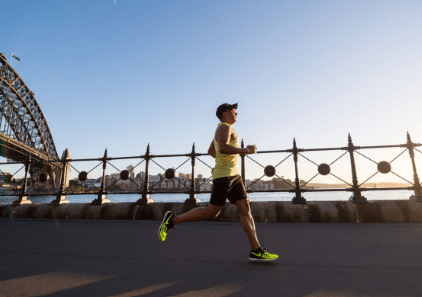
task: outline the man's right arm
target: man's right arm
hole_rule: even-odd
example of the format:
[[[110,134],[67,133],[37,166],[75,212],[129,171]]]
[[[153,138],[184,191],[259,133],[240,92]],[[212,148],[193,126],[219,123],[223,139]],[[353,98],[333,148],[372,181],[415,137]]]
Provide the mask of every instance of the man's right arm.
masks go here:
[[[239,148],[229,145],[230,139],[230,133],[231,129],[228,125],[223,125],[218,132],[218,142],[219,152],[222,154],[251,154],[256,153],[256,147],[252,146],[247,146],[247,148]]]

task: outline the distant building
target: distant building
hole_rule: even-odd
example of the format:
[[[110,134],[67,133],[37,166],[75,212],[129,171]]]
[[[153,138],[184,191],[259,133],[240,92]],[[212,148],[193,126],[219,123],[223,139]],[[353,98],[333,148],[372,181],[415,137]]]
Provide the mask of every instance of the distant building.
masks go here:
[[[134,179],[135,177],[135,167],[133,165],[129,165],[126,169],[129,173],[129,177],[130,179]]]
[[[246,180],[246,188],[248,188],[253,191],[269,190],[273,190],[275,187],[274,188],[274,184],[271,183],[257,182],[249,180]]]
[[[7,177],[12,175],[8,172],[1,172],[0,175],[0,183],[7,183]]]
[[[140,172],[136,175],[136,179],[144,181],[145,179],[145,172],[142,171]]]
[[[200,180],[198,178],[199,184],[195,185],[198,186],[199,186],[199,191],[211,191],[213,185],[211,180],[203,181],[205,180]]]

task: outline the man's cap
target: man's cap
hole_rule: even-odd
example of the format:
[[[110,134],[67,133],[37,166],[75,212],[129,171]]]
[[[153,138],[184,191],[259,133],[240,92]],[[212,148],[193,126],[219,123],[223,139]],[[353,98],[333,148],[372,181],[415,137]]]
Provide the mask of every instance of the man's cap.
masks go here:
[[[232,104],[231,104],[226,103],[222,104],[218,107],[216,112],[216,116],[220,119],[224,112],[228,110],[237,109],[238,105],[238,103]]]

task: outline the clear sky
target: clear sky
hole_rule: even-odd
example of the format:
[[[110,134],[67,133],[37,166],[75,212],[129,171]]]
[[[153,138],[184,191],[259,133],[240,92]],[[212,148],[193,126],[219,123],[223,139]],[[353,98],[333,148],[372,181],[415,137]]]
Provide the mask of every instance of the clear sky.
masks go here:
[[[110,156],[143,155],[149,142],[152,154],[188,153],[195,142],[197,152],[206,152],[218,121],[214,112],[221,103],[239,103],[239,116],[234,128],[246,144],[256,144],[259,150],[290,149],[294,136],[300,148],[335,147],[347,145],[347,136],[350,132],[356,146],[405,143],[407,130],[415,142],[422,143],[420,112],[422,108],[422,1],[416,1],[201,1],[115,0],[69,1],[2,0],[0,26],[2,34],[0,52],[5,52],[9,62],[12,52],[22,60],[13,60],[12,65],[35,94],[49,125],[59,154],[68,147],[73,158],[100,157],[107,147]],[[259,156],[265,164],[277,164],[282,155],[269,160]],[[320,162],[331,163],[339,154],[333,153]],[[384,154],[370,152],[377,162],[383,160]],[[384,156],[389,161],[395,156]]]

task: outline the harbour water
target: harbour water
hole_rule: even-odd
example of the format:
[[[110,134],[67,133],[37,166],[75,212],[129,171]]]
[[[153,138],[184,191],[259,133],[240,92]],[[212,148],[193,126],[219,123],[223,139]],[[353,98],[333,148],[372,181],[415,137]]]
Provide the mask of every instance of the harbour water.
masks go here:
[[[362,192],[362,195],[369,200],[402,200],[409,199],[410,196],[413,195],[413,191],[405,190],[395,190],[393,191],[374,191]],[[301,194],[308,201],[347,201],[352,196],[352,192],[310,192]],[[252,202],[255,201],[291,201],[295,194],[292,193],[249,193],[248,196]],[[150,196],[154,202],[183,202],[188,198],[188,194],[154,194]],[[135,202],[142,197],[136,194],[129,194],[125,195],[119,194],[114,195],[108,195],[107,198],[112,202]],[[90,195],[70,195],[66,198],[72,203],[89,203],[97,197],[92,194]],[[31,197],[28,199],[34,203],[49,203],[56,198],[53,196],[40,196],[38,197]],[[13,196],[0,196],[0,203],[10,203],[16,200],[19,197]],[[198,194],[197,197],[203,202],[208,202],[211,194]]]

